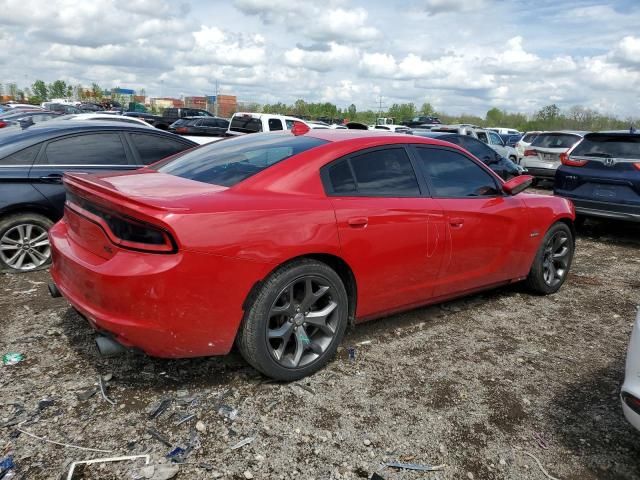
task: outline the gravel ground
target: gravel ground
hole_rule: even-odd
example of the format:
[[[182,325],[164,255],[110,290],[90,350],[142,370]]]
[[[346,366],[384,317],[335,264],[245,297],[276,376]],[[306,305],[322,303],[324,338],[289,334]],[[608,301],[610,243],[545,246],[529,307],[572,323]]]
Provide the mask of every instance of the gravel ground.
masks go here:
[[[592,222],[581,229],[571,276],[558,294],[546,297],[531,296],[518,285],[364,324],[349,332],[335,360],[319,373],[293,385],[270,382],[245,365],[236,352],[224,358],[165,361],[132,354],[116,359],[102,359],[96,352],[90,327],[61,299],[51,299],[46,292],[47,272],[0,276],[0,353],[21,352],[26,359],[17,365],[0,367],[0,449],[14,451],[17,479],[65,479],[72,461],[122,455],[150,454],[151,467],[143,468],[144,460],[92,465],[76,472],[75,479],[148,478],[211,479],[277,478],[292,479],[369,478],[375,471],[385,479],[545,479],[531,453],[551,476],[564,480],[640,479],[640,435],[624,421],[617,395],[623,378],[625,352],[640,293],[640,227],[610,222]],[[382,465],[392,461],[444,466],[441,470],[427,473],[395,470]],[[28,433],[62,443],[110,451],[96,452],[59,446],[31,437]],[[177,445],[186,451],[174,466],[166,456]],[[238,410],[234,421],[219,414],[220,406]],[[97,392],[100,375],[113,406]],[[166,409],[152,419],[150,413],[163,399]],[[355,361],[348,358],[347,346],[356,347]],[[237,443],[249,437],[254,441],[232,450]],[[148,432],[154,428],[168,445]]]

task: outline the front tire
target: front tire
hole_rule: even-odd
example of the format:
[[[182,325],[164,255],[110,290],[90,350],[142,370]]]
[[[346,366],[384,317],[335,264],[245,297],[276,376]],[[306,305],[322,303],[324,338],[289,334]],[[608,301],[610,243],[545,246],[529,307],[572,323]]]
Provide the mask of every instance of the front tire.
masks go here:
[[[531,269],[526,281],[529,288],[534,292],[543,295],[547,295],[557,292],[565,281],[572,262],[575,244],[571,229],[564,223],[560,222],[553,225],[546,233],[535,256]]]
[[[51,220],[41,215],[32,213],[24,213],[12,215],[0,220],[0,272],[6,272],[19,273],[38,270],[48,267],[51,262],[51,253],[48,235],[48,230],[54,224]]]
[[[265,281],[246,312],[238,336],[237,344],[242,355],[249,364],[262,373],[277,380],[292,381],[305,377],[321,369],[334,355],[344,335],[348,321],[348,298],[343,282],[334,270],[322,262],[304,259],[287,265],[277,270]]]

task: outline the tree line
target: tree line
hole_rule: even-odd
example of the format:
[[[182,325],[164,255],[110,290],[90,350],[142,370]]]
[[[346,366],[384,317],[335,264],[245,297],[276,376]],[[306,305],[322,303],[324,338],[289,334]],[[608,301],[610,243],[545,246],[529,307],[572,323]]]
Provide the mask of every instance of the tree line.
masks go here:
[[[631,126],[640,127],[639,118],[621,118],[601,113],[588,107],[577,105],[563,110],[555,104],[545,106],[533,114],[512,113],[496,108],[489,109],[484,117],[469,114],[453,115],[436,111],[430,103],[426,102],[419,107],[412,103],[394,103],[385,111],[367,110],[358,110],[354,103],[345,108],[340,108],[331,102],[307,102],[301,98],[292,104],[278,103],[261,105],[252,102],[239,105],[243,110],[295,116],[306,119],[322,119],[326,121],[339,122],[346,120],[372,125],[379,117],[393,118],[396,123],[406,122],[417,116],[436,116],[445,124],[467,123],[484,127],[509,127],[522,131],[572,129],[577,130],[589,130],[626,129]],[[71,85],[60,79],[48,84],[41,80],[36,80],[31,86],[21,89],[14,83],[0,84],[0,95],[8,95],[12,98],[36,105],[48,100],[59,98],[71,98],[76,100],[100,103],[104,98],[104,90],[98,83],[93,83],[88,88],[81,85]],[[123,102],[125,98],[117,94],[110,94],[109,100]],[[137,93],[142,96],[146,96],[143,88]]]

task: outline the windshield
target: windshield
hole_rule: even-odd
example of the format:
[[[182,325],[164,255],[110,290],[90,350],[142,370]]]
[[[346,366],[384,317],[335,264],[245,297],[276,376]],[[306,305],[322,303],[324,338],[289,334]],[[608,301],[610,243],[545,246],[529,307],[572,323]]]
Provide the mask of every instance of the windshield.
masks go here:
[[[640,159],[640,135],[611,136],[605,135],[591,136],[585,137],[581,143],[577,145],[571,155],[580,156],[605,157],[629,159]]]
[[[573,134],[557,133],[550,133],[548,134],[540,134],[531,144],[532,147],[549,148],[560,148],[567,149],[573,146],[581,137]]]
[[[202,147],[173,158],[166,162],[153,166],[157,171],[197,181],[230,187],[284,159],[326,143],[327,141],[305,136],[294,136],[290,134],[262,134],[243,136],[225,140]]]

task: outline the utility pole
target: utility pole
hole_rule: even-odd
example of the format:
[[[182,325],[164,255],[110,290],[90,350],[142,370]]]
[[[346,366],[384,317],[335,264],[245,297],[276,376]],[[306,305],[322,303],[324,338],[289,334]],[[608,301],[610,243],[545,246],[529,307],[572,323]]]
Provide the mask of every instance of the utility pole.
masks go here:
[[[215,116],[218,117],[219,107],[218,109],[219,105],[218,95],[219,85],[218,81],[216,78],[216,82],[215,95],[216,95],[215,100]]]

